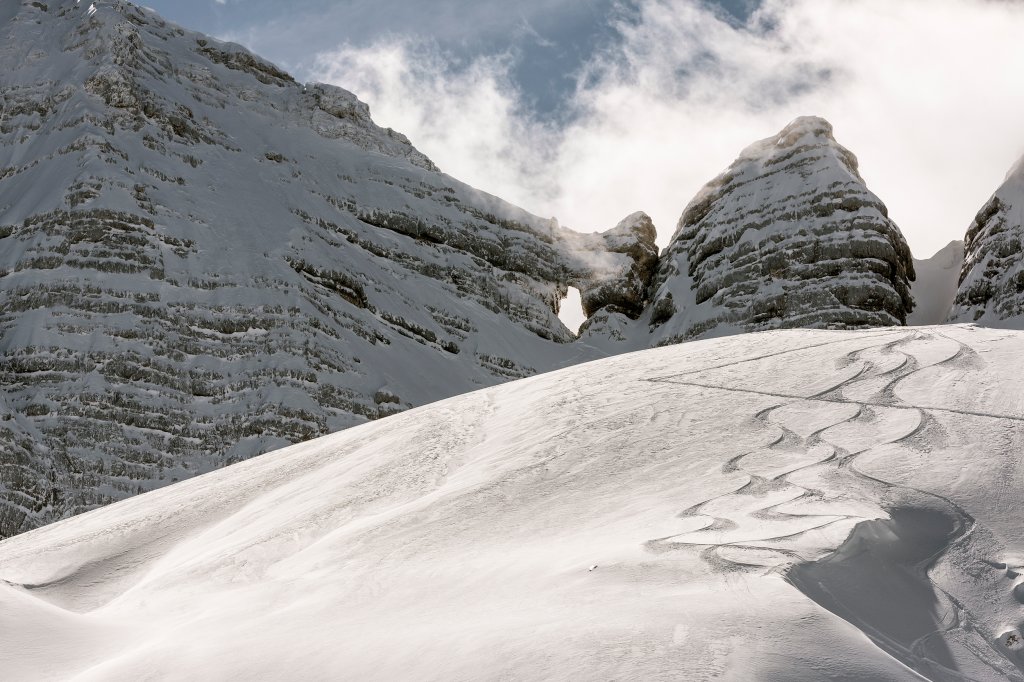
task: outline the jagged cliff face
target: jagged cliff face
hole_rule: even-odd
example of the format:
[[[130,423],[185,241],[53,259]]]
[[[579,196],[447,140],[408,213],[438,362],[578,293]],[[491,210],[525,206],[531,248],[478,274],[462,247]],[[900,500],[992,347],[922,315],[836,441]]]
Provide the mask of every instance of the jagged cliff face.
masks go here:
[[[599,235],[602,252],[628,255],[628,261],[618,269],[599,268],[590,271],[589,275],[577,280],[581,289],[581,301],[585,315],[589,318],[602,309],[623,314],[635,320],[643,311],[647,303],[647,290],[658,263],[658,250],[655,244],[656,230],[650,217],[641,211],[628,216],[613,228]]]
[[[858,172],[855,156],[836,142],[829,124],[820,118],[805,117],[795,120],[776,136],[749,146],[728,170],[705,186],[685,210],[652,284],[651,324],[660,344],[710,335],[786,327],[853,328],[904,324],[913,305],[908,284],[915,277],[910,251],[899,229],[887,216],[885,205],[867,189]]]
[[[1019,326],[1024,316],[1024,158],[1008,174],[1003,184],[980,210],[967,230],[964,243],[964,257],[959,279],[959,285],[949,317],[949,322],[975,322],[991,326]]]
[[[400,133],[374,125],[366,105],[345,90],[300,82],[241,48],[183,30],[126,2],[0,4],[0,382],[0,537],[278,448],[462,392],[614,353],[709,335],[783,326],[862,326],[900,324],[909,308],[910,253],[880,201],[863,187],[852,155],[836,144],[823,120],[799,119],[776,138],[756,144],[691,203],[668,250],[659,258],[651,219],[635,212],[604,233],[580,235],[445,176]],[[579,287],[587,319],[578,340],[555,316],[567,286]]]
[[[445,176],[401,134],[374,125],[365,105],[348,92],[322,84],[305,85],[239,47],[190,33],[126,2],[7,2],[0,9],[0,377],[0,535],[7,535],[279,447],[469,390],[592,357],[598,352],[578,345],[555,315],[567,285],[578,286],[589,299],[638,314],[653,256],[653,226],[620,228],[604,236],[573,233]]]

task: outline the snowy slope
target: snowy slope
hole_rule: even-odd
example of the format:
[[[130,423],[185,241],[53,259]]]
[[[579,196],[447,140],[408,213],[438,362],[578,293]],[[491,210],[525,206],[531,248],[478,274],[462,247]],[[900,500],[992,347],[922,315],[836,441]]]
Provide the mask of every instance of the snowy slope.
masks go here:
[[[731,333],[789,327],[850,328],[904,324],[912,303],[908,285],[914,278],[912,255],[898,227],[888,218],[886,206],[866,186],[858,171],[857,158],[834,139],[830,123],[818,117],[799,117],[774,136],[750,145],[726,171],[708,183],[686,207],[652,284],[652,304],[648,315],[656,344]]]
[[[914,310],[907,316],[907,323],[914,326],[938,324],[944,323],[949,315],[958,286],[960,273],[964,262],[964,241],[954,240],[927,259],[914,259],[914,267],[916,278],[911,288],[915,304]]]
[[[577,342],[555,315],[567,285],[579,287],[588,297],[630,304],[610,291],[636,292],[637,269],[649,270],[655,232],[641,229],[642,213],[604,236],[574,233],[443,175],[399,133],[374,125],[366,106],[346,91],[319,84],[304,85],[240,47],[184,30],[126,2],[57,0],[0,4],[0,382],[0,537],[273,449],[462,392],[603,355],[603,351]]]
[[[10,1],[0,5],[0,382],[0,538],[262,453],[459,393],[596,358],[692,338],[777,327],[874,326],[901,323],[908,307],[909,252],[881,202],[862,185],[853,155],[837,144],[822,119],[799,118],[777,136],[751,146],[685,210],[672,246],[659,258],[651,219],[638,211],[601,234],[579,234],[485,194],[442,173],[400,133],[375,125],[366,106],[351,93],[324,84],[304,84],[243,48],[185,30],[123,0]],[[556,316],[569,286],[579,289],[587,319],[578,339]]]
[[[980,210],[968,228],[965,238],[963,266],[955,299],[949,318],[950,322],[975,322],[989,326],[1017,328],[1024,328],[1024,223],[1024,157],[1008,173],[1004,182]]]
[[[1024,680],[1022,646],[1014,639],[1024,621],[1024,519],[1019,512],[1024,472],[1024,404],[1017,379],[1024,371],[1024,333],[963,326],[849,331],[786,330],[689,343],[606,359],[466,394],[250,460],[0,542],[0,670],[13,679],[440,679]]]

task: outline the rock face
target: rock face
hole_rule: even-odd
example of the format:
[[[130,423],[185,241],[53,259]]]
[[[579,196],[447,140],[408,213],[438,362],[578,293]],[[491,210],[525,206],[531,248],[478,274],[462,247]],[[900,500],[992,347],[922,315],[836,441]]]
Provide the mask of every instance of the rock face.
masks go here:
[[[870,326],[902,323],[911,304],[906,282],[914,276],[906,245],[878,199],[864,188],[853,159],[819,119],[799,119],[778,137],[754,145],[688,207],[667,253],[659,258],[651,218],[636,212],[605,233],[581,235],[447,177],[403,135],[373,123],[367,106],[350,93],[324,84],[300,84],[282,70],[239,47],[184,30],[130,3],[61,1],[0,3],[0,382],[0,536],[6,536],[280,447],[474,389],[606,355],[706,335],[784,326]],[[577,339],[556,317],[568,286],[578,287],[588,319]]]
[[[638,314],[655,254],[651,221],[633,218],[603,236],[574,233],[445,176],[401,134],[374,125],[366,105],[338,87],[297,84],[288,74],[239,47],[185,31],[127,2],[6,2],[0,9],[0,377],[0,537],[280,447],[462,392],[593,357],[555,317],[567,285],[580,286],[594,302]]]
[[[599,235],[602,241],[598,253],[603,258],[605,253],[625,254],[630,258],[621,269],[609,269],[598,263],[588,269],[590,274],[578,279],[584,313],[589,318],[602,309],[621,313],[635,320],[643,311],[647,303],[647,288],[658,264],[658,250],[655,244],[656,230],[650,217],[641,211],[630,215],[613,228]]]
[[[980,210],[969,227],[965,236],[963,264],[959,279],[959,285],[949,317],[950,322],[976,322],[990,326],[1006,326],[1019,327],[1024,321],[1024,217],[1024,158],[1008,174],[1003,184]]]
[[[726,333],[788,327],[851,328],[904,324],[913,305],[908,284],[915,276],[909,248],[896,225],[888,218],[884,204],[868,190],[858,172],[856,158],[833,139],[831,125],[818,117],[797,118],[777,135],[749,146],[727,171],[707,184],[686,208],[654,280],[650,322],[664,343]]]

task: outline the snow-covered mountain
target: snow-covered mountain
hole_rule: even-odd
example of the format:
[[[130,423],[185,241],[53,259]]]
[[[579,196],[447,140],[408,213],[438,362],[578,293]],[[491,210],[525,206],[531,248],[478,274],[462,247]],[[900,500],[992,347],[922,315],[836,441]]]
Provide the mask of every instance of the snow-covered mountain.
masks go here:
[[[964,241],[954,240],[927,259],[914,259],[914,269],[917,276],[912,288],[915,304],[913,311],[907,316],[907,324],[913,326],[940,324],[946,321],[949,316],[958,287],[960,274],[964,261]]]
[[[128,2],[23,1],[0,5],[0,376],[0,535],[6,535],[266,451],[455,394],[603,354],[575,341],[555,315],[568,284],[582,289],[587,305],[614,303],[635,315],[657,255],[651,221],[639,213],[604,235],[585,235],[562,228],[444,175],[401,134],[374,125],[364,104],[346,91],[320,84],[304,85],[244,49],[183,30]]]
[[[467,391],[607,355],[695,338],[775,327],[854,327],[901,324],[910,306],[906,286],[913,273],[905,243],[879,200],[862,185],[853,155],[838,145],[821,119],[798,119],[778,136],[754,145],[686,209],[670,249],[659,259],[650,217],[636,212],[602,234],[579,234],[445,176],[400,133],[374,125],[366,106],[346,90],[300,82],[241,47],[187,31],[123,0],[12,2],[0,4],[0,382],[0,536],[8,535],[268,451]],[[555,316],[568,286],[580,288],[587,320],[578,339]]]
[[[949,320],[953,322],[975,322],[989,326],[1020,328],[1024,319],[1024,224],[1024,159],[1021,159],[1008,173],[1004,182],[976,215],[965,236],[963,268],[960,275],[959,286]]]
[[[777,135],[753,144],[722,174],[707,184],[685,209],[653,284],[652,325],[661,325],[661,342],[696,338],[710,331],[719,333],[788,327],[855,327],[903,324],[913,305],[909,287],[914,275],[911,253],[898,227],[887,217],[886,206],[863,184],[855,156],[835,141],[830,123],[815,117],[799,117]]]
[[[439,679],[1024,680],[1024,517],[1020,514],[1024,437],[1019,378],[1024,372],[1024,333],[963,326],[837,331],[784,330],[703,341],[618,356],[463,395],[254,459],[0,542],[0,668],[9,679]]]

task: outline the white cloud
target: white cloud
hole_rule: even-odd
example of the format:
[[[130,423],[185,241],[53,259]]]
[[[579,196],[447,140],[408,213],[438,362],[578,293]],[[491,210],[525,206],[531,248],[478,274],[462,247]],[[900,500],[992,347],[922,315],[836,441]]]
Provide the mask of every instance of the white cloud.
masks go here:
[[[520,205],[538,207],[557,204],[561,189],[551,183],[547,170],[556,160],[559,132],[537,122],[521,109],[517,91],[508,76],[513,61],[510,54],[491,55],[461,65],[434,45],[391,36],[368,48],[347,47],[319,57],[317,64],[318,78],[351,89],[369,102],[374,121],[412,135],[413,142],[452,175]]]
[[[368,48],[345,48],[318,58],[319,77],[353,90],[370,103],[376,121],[404,132],[448,173],[543,215],[557,215],[562,223],[584,231],[606,229],[634,210],[647,210],[655,220],[664,243],[683,208],[701,185],[726,167],[746,144],[774,133],[798,114],[820,114],[833,122],[838,140],[858,155],[866,182],[887,204],[918,256],[927,256],[963,233],[971,218],[1024,149],[1024,90],[1016,86],[1024,67],[1024,8],[1019,3],[981,0],[767,0],[746,26],[735,27],[695,0],[643,0],[638,18],[616,24],[621,39],[591,59],[568,106],[577,117],[559,131],[540,123],[525,109],[509,75],[514,57],[504,53],[461,64],[431,46],[391,37]]]

